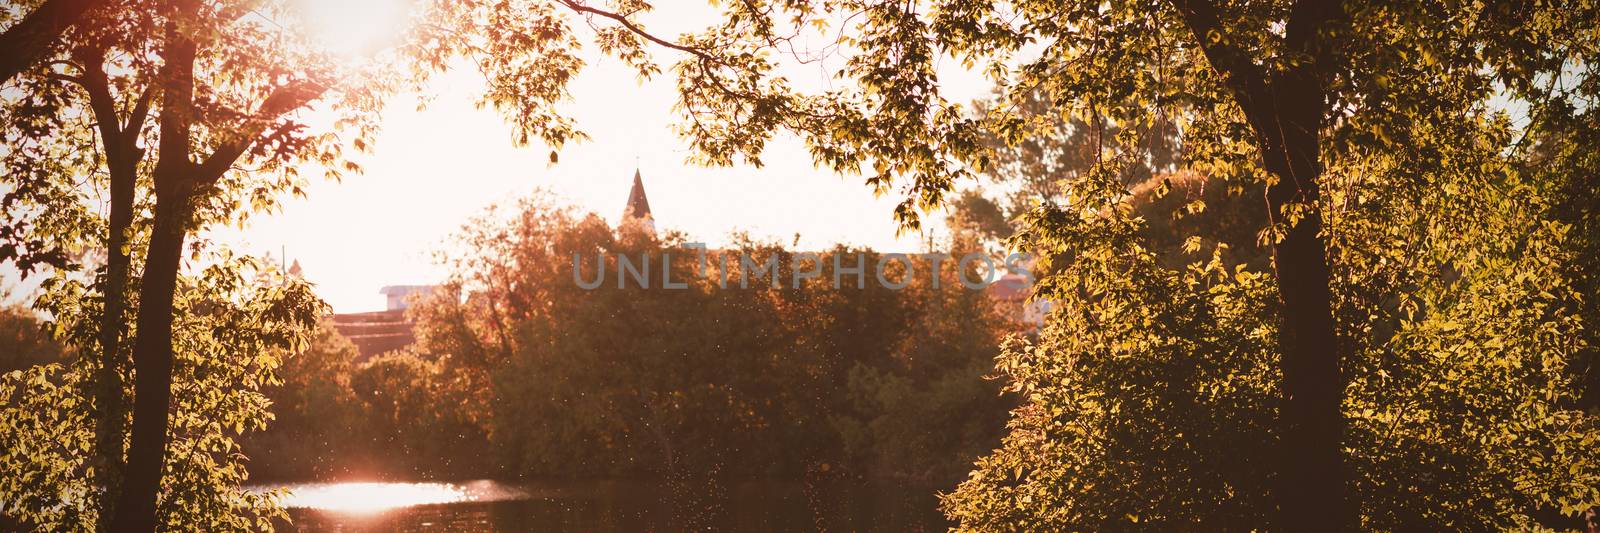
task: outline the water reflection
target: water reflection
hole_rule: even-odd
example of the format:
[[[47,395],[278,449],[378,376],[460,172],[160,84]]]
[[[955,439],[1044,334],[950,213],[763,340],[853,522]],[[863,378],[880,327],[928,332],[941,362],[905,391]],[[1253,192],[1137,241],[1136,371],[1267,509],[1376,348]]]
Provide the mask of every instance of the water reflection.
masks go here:
[[[521,491],[499,485],[491,481],[476,481],[463,484],[439,483],[394,483],[372,482],[308,483],[271,487],[285,489],[287,493],[282,502],[285,507],[293,509],[308,509],[359,514],[372,514],[392,509],[422,505],[501,501],[527,497]]]
[[[490,481],[459,483],[310,483],[261,487],[257,490],[284,489],[290,493],[284,500],[293,522],[279,525],[279,531],[382,532],[397,531],[496,532],[543,531],[674,531],[681,530],[754,531],[943,531],[947,526],[936,510],[936,488],[862,486],[841,490],[816,491],[794,483],[746,483],[728,487],[720,497],[707,499],[703,493],[681,494],[658,484],[626,481],[558,482],[509,485]]]

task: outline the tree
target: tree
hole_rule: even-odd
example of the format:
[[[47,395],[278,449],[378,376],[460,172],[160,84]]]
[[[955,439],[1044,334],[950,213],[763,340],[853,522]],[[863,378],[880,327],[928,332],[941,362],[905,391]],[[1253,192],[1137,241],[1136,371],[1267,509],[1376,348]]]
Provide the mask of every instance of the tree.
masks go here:
[[[408,476],[444,476],[459,477],[496,475],[500,473],[491,469],[486,442],[486,426],[471,416],[480,413],[469,408],[486,400],[488,390],[467,388],[472,382],[461,380],[459,369],[447,367],[449,361],[410,351],[402,350],[374,356],[352,371],[349,388],[357,398],[369,432],[366,453],[375,455],[372,467]]]
[[[717,524],[715,512],[731,481],[750,478],[802,480],[825,500],[845,497],[844,490],[869,480],[922,490],[953,482],[999,433],[1005,406],[995,384],[981,379],[997,351],[998,337],[1011,330],[986,293],[964,288],[947,260],[935,288],[929,260],[915,258],[910,275],[891,259],[887,279],[907,283],[900,291],[877,283],[872,270],[881,256],[872,251],[838,247],[813,254],[783,251],[771,243],[741,241],[725,250],[707,250],[704,270],[681,234],[653,237],[628,225],[617,230],[538,194],[505,211],[496,210],[465,225],[449,258],[453,277],[447,289],[412,308],[419,340],[412,351],[371,360],[352,380],[370,419],[385,426],[378,445],[401,471],[412,469],[410,457],[431,456],[435,465],[461,465],[489,455],[499,477],[640,476],[667,484],[672,500],[666,503],[684,524]],[[616,281],[624,256],[634,268],[648,261],[648,288]],[[740,252],[760,263],[775,257],[778,288],[769,276],[741,271]],[[859,287],[852,273],[837,270],[836,260],[848,270],[859,260],[867,267]],[[794,274],[814,271],[817,277],[796,288]],[[819,510],[819,521],[846,517]],[[666,271],[681,288],[665,287]]]
[[[1600,126],[1600,108],[1595,105],[1600,95],[1600,76],[1595,71],[1600,65],[1575,58],[1564,62],[1564,70],[1573,74],[1546,79],[1544,86],[1535,89],[1541,97],[1530,101],[1524,135],[1513,147],[1525,172],[1539,177],[1555,207],[1556,219],[1571,226],[1570,242],[1577,257],[1590,258],[1600,256],[1600,205],[1600,147],[1591,132]],[[1579,304],[1588,335],[1587,346],[1573,367],[1583,387],[1581,406],[1593,412],[1600,412],[1600,303],[1591,297]],[[1600,294],[1600,262],[1576,261],[1570,265],[1569,272],[1584,294]]]
[[[971,240],[974,245],[983,246],[1001,243],[1012,235],[1013,229],[1008,218],[1000,206],[975,189],[962,192],[960,197],[951,203],[949,215],[946,219],[948,227],[952,234],[952,240]]]
[[[1123,184],[1131,187],[1146,181],[1154,175],[1172,172],[1178,160],[1178,134],[1175,121],[1162,117],[1146,131],[1123,132],[1120,125],[1093,113],[1086,117],[1069,110],[1059,110],[1041,93],[1033,93],[1014,100],[1002,93],[993,101],[974,102],[974,112],[981,116],[996,113],[1016,114],[1026,129],[1013,143],[995,135],[984,140],[992,154],[985,173],[995,187],[1004,190],[1006,209],[1015,217],[1032,209],[1037,203],[1059,200],[1064,190],[1060,183],[1081,179],[1107,158],[1116,157],[1126,158],[1129,163],[1121,167]],[[1122,146],[1126,142],[1139,143],[1132,146]]]
[[[234,200],[218,193],[230,190],[222,181],[244,156],[269,169],[283,169],[288,162],[319,155],[300,134],[304,126],[288,117],[330,89],[331,75],[305,56],[296,57],[291,50],[275,49],[271,41],[258,40],[273,33],[265,24],[241,25],[237,6],[189,1],[175,4],[163,24],[158,158],[152,173],[155,202],[141,290],[133,357],[136,370],[134,416],[125,482],[111,527],[118,530],[145,531],[154,530],[171,392],[173,297],[185,239],[193,228],[205,219],[204,203]],[[195,74],[202,59],[210,69],[220,65],[238,68],[211,83]],[[254,58],[266,61],[238,67],[237,59]],[[196,100],[197,89],[208,98]]]
[[[109,198],[104,241],[103,304],[98,348],[100,358],[95,390],[97,411],[96,450],[102,486],[111,487],[120,484],[125,426],[122,377],[128,371],[124,311],[127,305],[136,191],[145,155],[139,141],[149,135],[144,126],[150,113],[154,68],[149,58],[154,51],[152,41],[124,30],[149,26],[148,14],[126,9],[104,9],[82,16],[88,22],[60,42],[69,58],[56,63],[68,72],[51,69],[46,75],[23,77],[21,84],[32,99],[52,99],[60,106],[80,97],[97,137],[72,141],[91,147],[97,156],[85,167],[104,172]],[[44,167],[55,163],[25,155],[13,158],[13,168],[27,175],[48,172]],[[65,199],[34,198],[33,204],[59,204]],[[115,491],[107,490],[104,497],[110,498]],[[57,144],[66,145],[66,135]]]
[[[30,245],[10,253],[27,273],[38,257],[58,268],[69,268],[61,252],[85,244],[103,250],[103,309],[98,347],[98,375],[93,384],[96,412],[96,470],[101,486],[115,487],[120,479],[126,413],[122,377],[128,371],[124,312],[128,299],[136,188],[144,153],[139,145],[150,110],[149,42],[123,30],[147,23],[137,11],[103,9],[82,16],[90,21],[51,46],[66,56],[15,80],[22,94],[7,105],[7,115],[15,121],[6,136],[14,149],[5,160],[12,175],[8,180],[16,192],[4,200],[19,216],[7,216],[9,227],[26,228],[30,219],[36,227]],[[109,190],[109,220],[102,222],[83,210],[75,187],[61,183],[57,176],[81,172],[103,180]],[[106,490],[101,496],[110,499],[116,490]],[[90,237],[96,229],[104,231],[98,238]]]
[[[1329,165],[1329,176],[1362,175],[1362,180],[1331,180],[1328,234],[1336,275],[1333,291],[1340,342],[1354,353],[1344,410],[1352,419],[1346,445],[1363,529],[1398,531],[1443,527],[1469,530],[1584,529],[1582,514],[1600,502],[1600,431],[1593,417],[1576,408],[1571,365],[1583,346],[1580,287],[1565,273],[1577,256],[1566,247],[1573,236],[1556,219],[1557,205],[1541,195],[1540,173],[1524,174],[1506,152],[1484,149],[1511,141],[1508,122],[1490,117],[1471,122],[1418,124],[1409,131],[1413,146],[1379,156]],[[1247,265],[1230,266],[1216,249],[1181,264],[1164,259],[1176,245],[1144,230],[1135,197],[1112,196],[1092,210],[1051,209],[1025,217],[1023,239],[1048,251],[1040,266],[1050,273],[1039,290],[1061,308],[1036,341],[1008,345],[998,367],[1024,404],[1014,412],[1009,435],[943,503],[962,530],[1273,530],[1286,528],[1271,496],[1281,438],[1275,420],[1282,405],[1273,343],[1276,307],[1268,275]]]
[[[266,430],[252,435],[242,443],[243,453],[251,459],[251,473],[255,478],[298,479],[318,479],[344,477],[360,473],[361,454],[369,451],[367,420],[350,385],[359,353],[353,342],[338,333],[329,318],[323,317],[305,350],[287,357],[279,371],[281,383],[264,391],[272,402],[273,421]]]
[[[172,386],[174,302],[187,234],[208,223],[241,221],[251,209],[270,208],[279,193],[300,191],[294,163],[311,160],[323,164],[333,175],[355,167],[342,161],[339,141],[323,132],[309,132],[292,114],[333,89],[332,109],[358,132],[354,145],[362,146],[361,112],[371,109],[366,76],[337,71],[283,28],[293,14],[277,4],[252,8],[238,3],[192,1],[158,7],[122,2],[91,15],[94,23],[80,26],[63,37],[59,56],[29,71],[20,83],[26,90],[10,101],[9,114],[20,118],[8,138],[16,149],[7,152],[18,194],[6,198],[25,207],[15,211],[36,238],[28,242],[46,250],[68,250],[86,245],[107,250],[107,266],[101,291],[109,313],[100,315],[99,444],[107,503],[116,496],[116,529],[145,530],[155,527]],[[124,480],[117,484],[122,442],[120,375],[127,295],[134,244],[145,244],[138,284],[138,313],[131,342],[136,390],[132,434]],[[95,220],[84,213],[73,179],[78,175],[107,176],[112,199],[110,223],[73,224],[71,220]],[[139,145],[144,141],[159,142],[159,150],[148,160]],[[149,219],[133,218],[138,201],[149,202]],[[150,113],[160,117],[153,128],[143,128]],[[52,158],[76,151],[94,157]],[[248,173],[234,171],[241,162],[254,168]]]
[[[199,273],[179,277],[174,322],[175,357],[169,446],[163,457],[162,490],[155,514],[162,529],[262,530],[283,514],[274,494],[252,492],[239,486],[248,478],[238,442],[243,433],[260,430],[271,416],[262,388],[275,381],[274,372],[285,355],[299,350],[323,307],[306,284],[276,277],[252,260],[207,253],[213,263]],[[97,361],[92,349],[97,344],[101,307],[94,286],[60,272],[46,283],[37,305],[51,312],[50,330],[63,344],[92,348],[80,358],[12,373],[0,380],[0,489],[1,513],[25,530],[102,531],[112,510],[104,507],[93,454],[98,423],[92,407]]]

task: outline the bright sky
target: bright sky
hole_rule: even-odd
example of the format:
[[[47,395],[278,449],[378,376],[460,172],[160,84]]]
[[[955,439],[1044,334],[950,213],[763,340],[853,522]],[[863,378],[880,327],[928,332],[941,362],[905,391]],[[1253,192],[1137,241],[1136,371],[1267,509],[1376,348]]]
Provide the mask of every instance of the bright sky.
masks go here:
[[[558,165],[549,165],[547,147],[514,148],[509,128],[494,110],[474,107],[484,80],[473,68],[457,69],[432,81],[428,108],[417,111],[418,95],[401,95],[390,100],[373,153],[358,157],[366,172],[341,182],[314,182],[305,199],[288,199],[280,213],[255,218],[249,227],[214,235],[244,253],[286,255],[302,264],[305,276],[338,313],[382,309],[383,297],[376,292],[384,285],[435,283],[447,275],[433,256],[467,219],[495,203],[508,204],[537,187],[545,187],[572,204],[615,222],[620,217],[637,162],[658,227],[678,230],[715,246],[737,230],[788,244],[799,233],[801,248],[821,248],[837,242],[895,250],[922,250],[919,235],[897,238],[892,213],[897,197],[875,198],[859,177],[847,177],[814,168],[801,143],[789,137],[771,145],[763,157],[766,167],[704,168],[685,163],[689,148],[671,131],[674,82],[669,72],[641,85],[630,70],[609,59],[594,58],[570,90],[576,96],[567,109],[592,140],[563,148]],[[671,36],[707,24],[713,14],[704,4],[684,3],[643,18],[654,32]],[[977,78],[960,74],[949,94],[964,102],[987,91]],[[669,50],[658,50],[657,60],[665,66],[678,58]]]
[[[659,229],[675,229],[716,246],[738,231],[788,244],[798,235],[800,249],[819,249],[838,242],[883,250],[922,251],[921,235],[897,236],[891,213],[898,197],[875,198],[859,176],[843,176],[815,168],[800,141],[780,136],[764,153],[765,167],[703,168],[686,163],[689,148],[672,130],[675,87],[670,71],[642,85],[629,69],[590,52],[590,64],[570,88],[575,100],[566,108],[592,140],[563,148],[558,165],[550,166],[546,146],[514,147],[510,129],[495,111],[475,107],[484,79],[474,68],[460,68],[434,78],[427,89],[428,107],[417,110],[420,94],[399,94],[389,100],[372,153],[355,157],[366,171],[337,183],[315,179],[306,190],[307,198],[287,198],[278,212],[254,216],[245,229],[222,229],[206,235],[242,253],[299,261],[305,276],[338,313],[382,309],[385,300],[377,291],[384,285],[436,283],[448,274],[434,256],[461,225],[493,204],[510,204],[536,188],[546,188],[565,201],[614,223],[620,217],[637,164]],[[335,46],[356,52],[390,32],[403,17],[403,0],[294,1],[314,12],[317,29]],[[705,3],[683,2],[640,18],[657,35],[673,36],[709,25],[715,14]],[[947,61],[946,97],[964,103],[988,92],[982,80]],[[0,265],[0,287],[12,287],[11,301],[24,301],[43,276],[20,282],[14,264]],[[836,60],[789,76],[798,84],[820,84],[840,63]],[[667,67],[678,58],[671,50],[656,49],[658,62]],[[321,172],[310,167],[301,174],[320,177]]]

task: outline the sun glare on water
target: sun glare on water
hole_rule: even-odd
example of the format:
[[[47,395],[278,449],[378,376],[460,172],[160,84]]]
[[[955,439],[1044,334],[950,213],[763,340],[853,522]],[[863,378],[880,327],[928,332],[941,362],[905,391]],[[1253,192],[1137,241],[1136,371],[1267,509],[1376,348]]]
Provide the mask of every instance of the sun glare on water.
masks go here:
[[[469,502],[477,499],[465,489],[456,485],[441,483],[393,483],[360,482],[354,483],[304,484],[289,488],[289,494],[281,501],[285,507],[317,509],[330,511],[354,513],[376,513],[391,509],[421,505]]]

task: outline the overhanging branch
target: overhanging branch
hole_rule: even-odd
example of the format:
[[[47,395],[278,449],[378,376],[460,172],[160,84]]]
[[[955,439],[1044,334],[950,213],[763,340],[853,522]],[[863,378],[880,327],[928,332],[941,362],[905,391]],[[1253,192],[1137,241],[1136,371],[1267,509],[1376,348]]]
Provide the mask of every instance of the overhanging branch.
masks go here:
[[[558,0],[558,3],[569,9],[579,13],[594,15],[613,20],[635,34],[660,46],[694,55],[704,60],[714,60],[714,58],[701,49],[676,43],[656,36],[648,32],[621,14],[592,7],[573,0]]]

